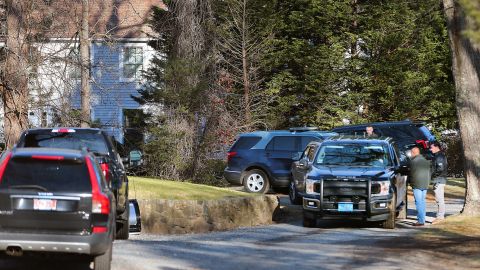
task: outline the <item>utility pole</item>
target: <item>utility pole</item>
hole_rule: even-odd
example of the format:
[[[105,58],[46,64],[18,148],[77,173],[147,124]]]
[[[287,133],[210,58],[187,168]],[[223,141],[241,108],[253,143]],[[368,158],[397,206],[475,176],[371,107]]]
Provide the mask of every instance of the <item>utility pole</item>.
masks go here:
[[[81,127],[90,127],[91,116],[90,115],[90,87],[89,83],[90,77],[90,53],[89,49],[90,45],[89,38],[89,27],[88,22],[89,16],[89,12],[88,8],[89,2],[88,0],[82,0],[82,20],[80,32],[80,47],[81,69]]]

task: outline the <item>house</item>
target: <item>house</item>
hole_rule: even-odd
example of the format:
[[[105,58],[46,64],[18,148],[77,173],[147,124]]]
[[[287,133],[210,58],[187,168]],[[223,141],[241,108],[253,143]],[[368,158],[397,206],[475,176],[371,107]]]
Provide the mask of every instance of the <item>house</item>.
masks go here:
[[[124,130],[130,127],[129,116],[135,116],[140,108],[138,103],[131,97],[139,95],[138,90],[145,86],[141,76],[142,70],[148,69],[151,60],[156,52],[147,43],[153,39],[149,36],[152,32],[148,25],[148,20],[154,7],[166,8],[161,0],[98,0],[90,2],[89,26],[91,39],[90,50],[91,66],[90,70],[91,74],[90,86],[91,90],[91,118],[95,125],[100,127],[116,138],[118,142],[124,143]],[[57,27],[48,33],[48,42],[38,42],[36,46],[42,59],[36,67],[34,72],[30,79],[31,95],[29,111],[29,119],[31,127],[57,126],[61,123],[75,125],[75,113],[78,117],[81,102],[80,97],[80,83],[78,23],[81,17],[81,1],[71,1],[72,5],[66,8],[62,6],[51,6],[52,12],[55,16]]]

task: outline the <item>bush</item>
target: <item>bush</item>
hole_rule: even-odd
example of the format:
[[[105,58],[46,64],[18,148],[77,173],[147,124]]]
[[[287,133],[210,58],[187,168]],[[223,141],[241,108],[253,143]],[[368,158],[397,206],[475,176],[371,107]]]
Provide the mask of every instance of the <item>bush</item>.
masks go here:
[[[149,138],[144,146],[144,154],[146,174],[149,176],[175,180],[183,179],[190,167],[190,163],[192,155],[192,147],[194,135],[186,120],[179,117],[171,117],[158,126],[150,128],[149,133]]]
[[[214,185],[212,186],[224,187],[230,185],[223,177],[223,172],[226,166],[226,161],[222,160],[215,159],[211,159],[206,161],[200,165],[197,171],[194,182],[199,184]]]

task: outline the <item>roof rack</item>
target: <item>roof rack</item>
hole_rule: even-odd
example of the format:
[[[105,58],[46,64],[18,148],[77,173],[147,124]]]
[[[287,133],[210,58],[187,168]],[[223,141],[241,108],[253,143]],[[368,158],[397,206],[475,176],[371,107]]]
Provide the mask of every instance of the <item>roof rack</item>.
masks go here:
[[[290,130],[288,131],[293,132],[301,132],[312,131],[316,131],[320,129],[317,127],[293,127],[288,129]]]

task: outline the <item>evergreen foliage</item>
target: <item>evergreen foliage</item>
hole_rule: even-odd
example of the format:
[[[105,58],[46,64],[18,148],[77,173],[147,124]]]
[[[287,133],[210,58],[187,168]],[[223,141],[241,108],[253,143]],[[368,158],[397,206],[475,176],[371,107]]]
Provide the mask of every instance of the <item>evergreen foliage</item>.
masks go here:
[[[439,0],[414,1],[380,0],[203,0],[197,2],[196,21],[201,25],[200,30],[204,35],[197,39],[186,38],[185,34],[191,27],[190,22],[175,12],[175,7],[168,10],[155,10],[152,23],[158,34],[156,42],[152,44],[158,53],[151,69],[144,74],[150,84],[141,94],[138,102],[160,104],[190,124],[193,134],[189,161],[177,167],[193,169],[192,175],[210,170],[195,165],[200,159],[195,153],[200,152],[204,165],[214,153],[226,149],[237,132],[263,128],[274,129],[312,125],[327,129],[349,122],[354,123],[410,119],[427,121],[437,130],[456,127],[455,93],[450,68],[451,64],[446,25]],[[174,129],[157,129],[167,122],[161,118],[151,121],[159,135],[166,139],[179,135],[172,133]],[[184,2],[173,0],[165,3],[171,7]],[[166,150],[167,156],[179,156]],[[193,54],[189,48],[198,50]]]
[[[452,127],[455,123],[454,91],[450,69],[449,50],[444,20],[440,3],[433,0],[419,1],[402,1],[384,0],[380,1],[320,0],[296,0],[278,5],[277,31],[273,45],[276,49],[266,57],[272,71],[268,80],[269,89],[280,95],[279,102],[272,104],[272,121],[279,120],[278,127],[286,127],[294,125],[315,125],[325,128],[341,125],[344,118],[354,122],[398,120],[407,118],[431,122],[440,127]]]

